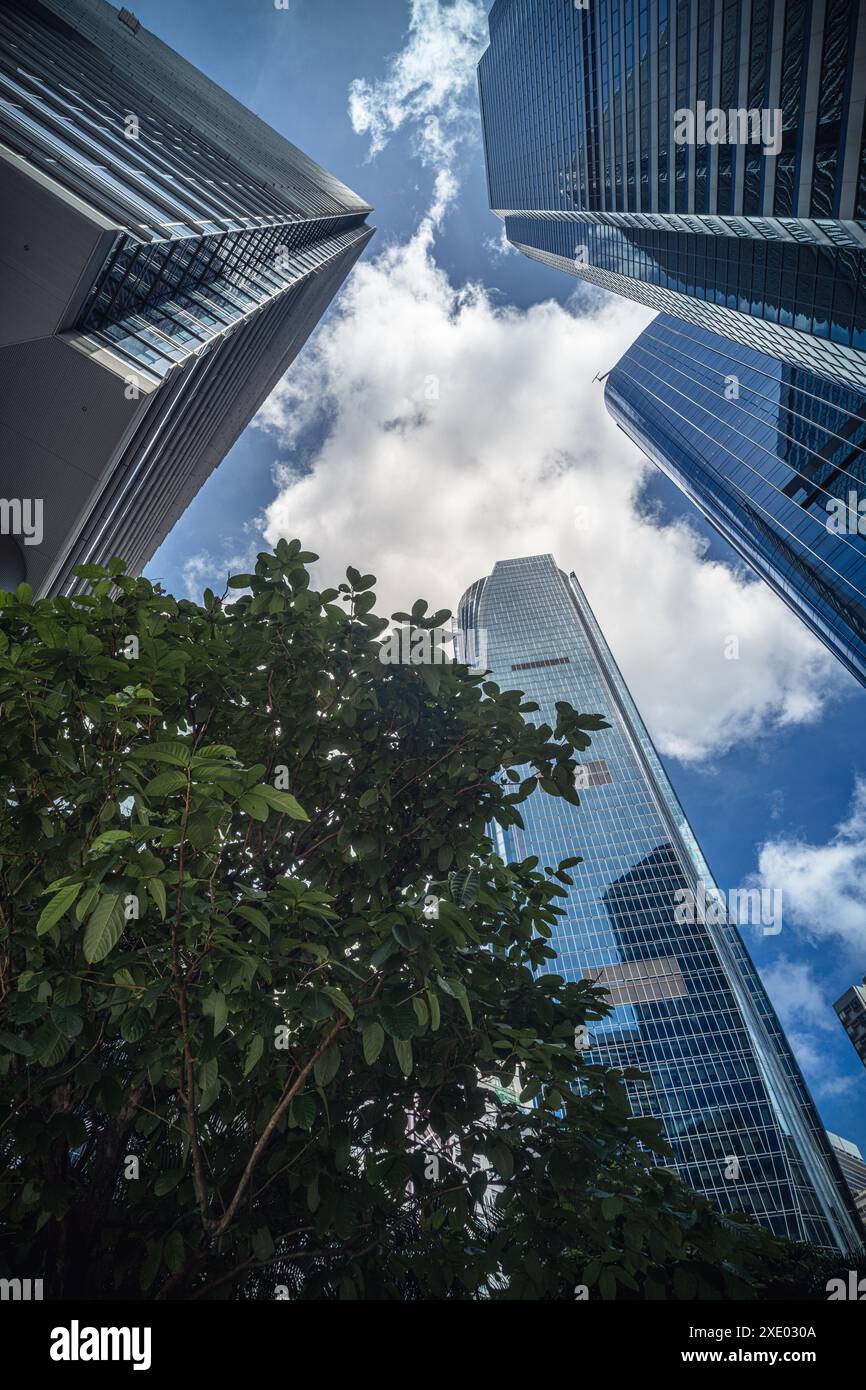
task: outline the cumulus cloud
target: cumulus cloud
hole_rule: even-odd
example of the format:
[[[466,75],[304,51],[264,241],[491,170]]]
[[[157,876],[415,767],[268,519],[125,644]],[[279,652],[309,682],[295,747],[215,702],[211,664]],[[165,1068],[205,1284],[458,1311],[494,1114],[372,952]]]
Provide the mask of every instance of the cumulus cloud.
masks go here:
[[[257,417],[281,444],[276,497],[266,512],[267,541],[297,535],[321,553],[319,583],[332,583],[349,562],[378,575],[381,613],[404,609],[419,595],[436,607],[455,607],[463,589],[500,559],[551,550],[563,568],[575,569],[656,739],[664,752],[688,760],[704,759],[761,730],[814,720],[828,696],[847,680],[834,661],[764,585],[708,558],[698,534],[687,523],[663,524],[642,505],[641,489],[652,468],[610,420],[594,374],[611,368],[652,315],[636,303],[603,295],[564,306],[550,300],[519,311],[477,285],[454,286],[435,261],[433,224],[426,218],[413,239],[357,266],[336,309]]]
[[[411,0],[409,30],[404,48],[390,60],[385,76],[375,82],[359,77],[349,85],[349,114],[355,133],[369,137],[369,158],[381,152],[395,133],[404,128],[411,130],[413,150],[423,163],[437,171],[435,215],[440,215],[456,191],[453,171],[458,150],[467,140],[478,142],[478,118],[475,106],[475,67],[487,41],[486,9],[481,0]]]
[[[776,1009],[793,1050],[810,1084],[818,1095],[827,1098],[843,1094],[857,1083],[854,1073],[836,1073],[830,1063],[829,1034],[838,1041],[839,1025],[831,1006],[833,995],[816,977],[809,963],[782,957],[773,966],[761,969],[761,977]]]
[[[812,942],[826,942],[829,938],[851,949],[852,964],[861,963],[866,953],[866,903],[863,896],[863,884],[866,877],[866,780],[857,779],[848,817],[838,826],[828,842],[816,845],[802,839],[781,837],[767,841],[760,847],[758,869],[762,885],[782,888],[784,922]]]

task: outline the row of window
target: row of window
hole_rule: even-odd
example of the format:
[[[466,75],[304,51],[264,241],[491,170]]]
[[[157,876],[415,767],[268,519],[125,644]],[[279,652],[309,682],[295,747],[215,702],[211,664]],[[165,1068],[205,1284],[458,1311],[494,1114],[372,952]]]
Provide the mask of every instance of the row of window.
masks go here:
[[[810,151],[807,202],[811,216],[839,217],[849,111],[858,112],[864,77],[854,66],[858,11],[856,0],[828,0],[821,34],[812,50],[812,0],[786,0],[776,90],[770,84],[775,13],[773,0],[754,0],[748,12],[738,0],[676,0],[672,17],[666,0],[660,0],[656,33],[650,43],[647,0],[637,0],[640,41],[635,55],[633,0],[601,0],[582,10],[561,5],[558,0],[513,0],[491,28],[491,43],[479,67],[492,203],[496,208],[563,207],[717,211],[761,215],[767,186],[772,188],[772,207],[780,216],[798,214],[804,157]],[[782,153],[770,158],[751,146],[678,145],[672,142],[674,109],[695,109],[699,100],[709,108],[782,111]],[[845,205],[844,216],[866,217],[866,172],[862,172],[856,208]],[[851,135],[866,165],[866,132],[852,126]],[[815,83],[817,110],[806,105],[807,80]],[[719,14],[720,52],[714,53],[715,15]]]

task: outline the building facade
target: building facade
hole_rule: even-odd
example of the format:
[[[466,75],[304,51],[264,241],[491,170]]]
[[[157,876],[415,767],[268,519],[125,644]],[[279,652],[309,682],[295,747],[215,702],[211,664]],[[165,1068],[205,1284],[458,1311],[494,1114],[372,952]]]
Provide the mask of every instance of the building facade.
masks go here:
[[[607,377],[604,402],[615,421],[681,489],[726,540],[862,683],[866,683],[866,391],[785,363],[673,317],[661,314],[646,328]]]
[[[837,1158],[843,1175],[853,1196],[858,1209],[862,1213],[866,1204],[866,1163],[858,1146],[852,1142],[844,1139],[828,1131],[828,1138]]]
[[[553,941],[558,953],[557,971],[572,979],[591,977],[611,992],[611,1016],[593,1026],[587,1060],[645,1072],[647,1082],[627,1082],[633,1112],[661,1118],[681,1178],[726,1211],[746,1210],[779,1235],[844,1249],[862,1240],[857,1214],[791,1050],[735,925],[698,906],[718,890],[577,579],[560,571],[550,554],[500,562],[463,595],[458,616],[462,630],[486,633],[488,665],[499,687],[520,689],[540,706],[537,720],[555,725],[555,701],[566,700],[578,711],[603,714],[612,728],[593,734],[589,759],[578,771],[580,808],[537,791],[520,807],[525,828],[493,829],[501,856],[511,862],[537,854],[544,865],[581,854]]]
[[[504,220],[507,238],[527,256],[788,361],[866,388],[866,7],[860,0],[593,0],[582,5],[555,0],[496,0],[489,14],[490,42],[478,69],[490,206]]]
[[[862,1062],[866,1067],[866,976],[861,985],[853,985],[833,1006],[855,1049]]]
[[[98,0],[3,0],[0,4],[0,298],[0,367],[5,385],[0,410],[0,496],[6,504],[0,541],[0,585],[27,580],[38,593],[65,592],[75,585],[71,567],[120,555],[139,571],[296,356],[371,236],[366,203],[142,27],[134,15]],[[34,499],[41,503],[41,524],[15,529],[14,501],[31,521]]]

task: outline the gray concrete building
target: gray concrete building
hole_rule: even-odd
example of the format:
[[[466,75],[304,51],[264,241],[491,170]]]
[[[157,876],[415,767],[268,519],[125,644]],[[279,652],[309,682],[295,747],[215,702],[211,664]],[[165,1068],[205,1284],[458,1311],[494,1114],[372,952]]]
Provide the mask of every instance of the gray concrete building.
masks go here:
[[[862,1062],[866,1067],[866,976],[861,985],[854,985],[835,1002],[833,1007],[838,1016]]]
[[[132,14],[99,0],[0,0],[0,481],[0,588],[26,580],[38,594],[69,592],[77,584],[72,567],[120,556],[139,572],[292,362],[370,239],[369,205],[146,30]]]
[[[866,1212],[866,1163],[858,1146],[852,1142],[828,1131],[827,1136],[861,1216]]]

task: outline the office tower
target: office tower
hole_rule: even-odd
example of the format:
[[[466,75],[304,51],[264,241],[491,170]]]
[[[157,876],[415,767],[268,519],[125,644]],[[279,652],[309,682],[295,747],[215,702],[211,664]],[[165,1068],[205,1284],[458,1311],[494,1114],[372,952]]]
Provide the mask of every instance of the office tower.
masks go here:
[[[3,302],[0,365],[5,386],[0,414],[0,498],[5,503],[0,540],[0,586],[26,579],[38,593],[65,592],[75,585],[71,567],[120,555],[139,571],[301,349],[371,235],[367,204],[146,30],[130,12],[96,0],[0,0],[0,297]],[[41,526],[33,511],[41,501]]]
[[[746,1210],[778,1234],[831,1247],[856,1246],[862,1238],[856,1212],[796,1062],[736,927],[709,906],[718,890],[577,579],[560,571],[549,554],[501,562],[466,591],[460,603],[459,624],[466,633],[485,633],[491,678],[503,689],[520,689],[541,707],[533,719],[555,725],[557,701],[566,700],[578,711],[603,714],[613,727],[593,735],[588,757],[578,772],[580,808],[536,790],[520,808],[525,828],[491,829],[501,857],[514,862],[536,854],[544,866],[581,854],[553,939],[559,958],[550,968],[572,980],[590,976],[610,991],[613,1013],[593,1029],[588,1061],[643,1070],[649,1081],[626,1083],[634,1113],[661,1119],[682,1179],[727,1211]]]
[[[605,403],[614,420],[681,489],[734,548],[861,682],[866,683],[866,390],[824,378],[667,315],[659,315],[643,332],[606,378]]]
[[[587,0],[580,5],[557,0],[496,0],[489,14],[490,42],[478,68],[490,207],[503,218],[508,239],[530,257],[781,358],[855,385],[866,386],[866,5],[854,0]]]
[[[862,984],[853,986],[835,1002],[833,1006],[855,1049],[862,1062],[866,1067],[866,976]]]
[[[859,1210],[863,1211],[863,1204],[866,1204],[866,1164],[857,1145],[828,1131],[827,1136],[838,1160],[844,1178]]]

